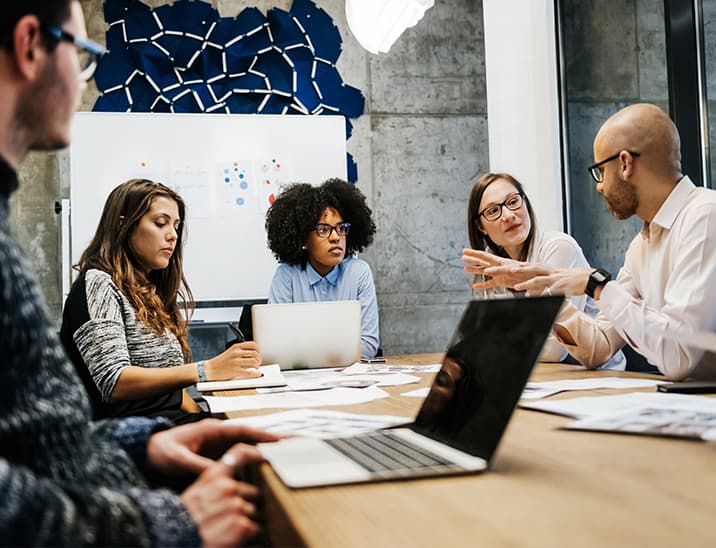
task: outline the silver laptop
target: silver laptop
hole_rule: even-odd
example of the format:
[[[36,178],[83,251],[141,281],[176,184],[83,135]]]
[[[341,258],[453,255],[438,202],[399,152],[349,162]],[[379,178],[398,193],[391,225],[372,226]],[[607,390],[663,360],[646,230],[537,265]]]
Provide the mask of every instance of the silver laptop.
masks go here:
[[[360,360],[361,311],[359,301],[331,301],[326,302],[253,305],[252,310],[253,335],[262,355],[264,364],[279,363],[281,370],[348,366]]]
[[[286,485],[296,488],[475,472],[485,470],[492,459],[563,300],[561,296],[472,301],[468,304],[439,371],[415,421],[410,427],[384,430],[351,437],[330,439],[292,438],[269,444],[259,444],[259,449]]]

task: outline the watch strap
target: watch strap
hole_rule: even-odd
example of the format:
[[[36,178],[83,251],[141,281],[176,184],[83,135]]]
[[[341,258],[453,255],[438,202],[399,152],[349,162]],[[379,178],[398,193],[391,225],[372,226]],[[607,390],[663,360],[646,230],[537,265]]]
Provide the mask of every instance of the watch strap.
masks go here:
[[[611,273],[606,270],[602,268],[596,268],[589,276],[585,292],[589,297],[594,298],[594,295],[597,288],[604,285],[612,279]]]
[[[199,361],[197,364],[197,372],[199,380],[199,382],[207,382],[207,378],[205,372],[205,365],[204,361]]]

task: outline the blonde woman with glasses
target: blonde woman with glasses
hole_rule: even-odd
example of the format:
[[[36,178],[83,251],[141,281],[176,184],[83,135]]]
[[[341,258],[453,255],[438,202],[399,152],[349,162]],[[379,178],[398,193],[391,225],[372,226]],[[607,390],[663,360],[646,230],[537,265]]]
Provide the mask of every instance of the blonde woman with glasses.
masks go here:
[[[534,211],[521,183],[512,176],[505,173],[487,173],[476,179],[469,196],[467,224],[471,249],[464,249],[462,258],[465,265],[464,271],[475,276],[473,288],[483,292],[479,295],[486,298],[509,297],[514,293],[510,290],[500,287],[484,287],[493,285],[481,274],[486,267],[510,264],[510,261],[539,263],[560,267],[589,267],[588,263],[578,243],[570,235],[556,231],[540,232],[537,228]],[[539,360],[549,362],[574,361],[552,333],[545,344]],[[598,311],[592,299],[584,295],[569,298],[578,309],[593,317]],[[626,361],[620,352],[601,368],[624,369]]]

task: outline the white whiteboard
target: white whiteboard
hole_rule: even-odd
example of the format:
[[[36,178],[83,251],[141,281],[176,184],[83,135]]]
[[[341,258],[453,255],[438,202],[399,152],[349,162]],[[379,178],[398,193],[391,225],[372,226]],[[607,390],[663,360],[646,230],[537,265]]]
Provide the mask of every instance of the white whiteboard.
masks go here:
[[[70,250],[72,264],[76,264],[95,231],[107,196],[114,187],[131,178],[146,178],[166,184],[179,192],[187,203],[186,235],[184,256],[185,274],[197,302],[206,306],[213,302],[242,301],[266,298],[277,263],[267,248],[264,221],[270,195],[278,193],[283,185],[293,182],[318,184],[331,177],[347,178],[345,122],[341,116],[100,113],[85,112],[75,115],[70,153]]]

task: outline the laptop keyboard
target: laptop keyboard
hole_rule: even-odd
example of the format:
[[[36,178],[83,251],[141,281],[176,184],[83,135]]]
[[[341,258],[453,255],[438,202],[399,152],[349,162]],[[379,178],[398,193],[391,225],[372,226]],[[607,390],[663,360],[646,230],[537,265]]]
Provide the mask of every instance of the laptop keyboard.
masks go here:
[[[326,439],[324,441],[347,457],[371,472],[379,473],[384,472],[408,471],[430,469],[437,467],[451,469],[460,469],[457,465],[433,453],[409,443],[400,437],[389,431],[380,431],[347,438]]]

